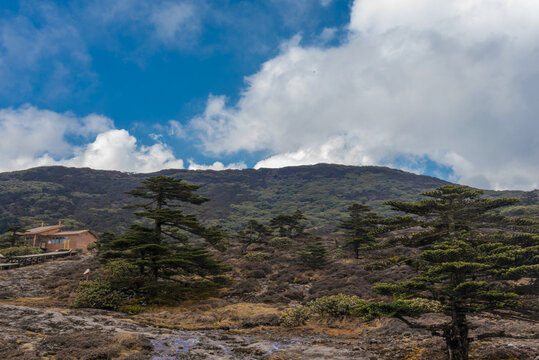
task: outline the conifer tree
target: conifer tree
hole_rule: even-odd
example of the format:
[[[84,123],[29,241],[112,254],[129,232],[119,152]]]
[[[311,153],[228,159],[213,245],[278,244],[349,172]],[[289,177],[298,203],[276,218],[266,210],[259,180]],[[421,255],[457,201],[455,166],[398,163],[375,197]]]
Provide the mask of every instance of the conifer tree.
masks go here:
[[[271,231],[268,227],[261,223],[255,220],[251,219],[246,225],[244,230],[238,231],[237,236],[239,240],[242,244],[241,249],[241,253],[244,254],[246,253],[247,249],[251,244],[264,242],[269,235],[271,235]]]
[[[25,232],[25,229],[19,226],[13,225],[15,226],[11,226],[6,229],[7,232],[10,232],[8,239],[7,239],[10,245],[11,246],[15,246],[18,244],[19,236],[16,234]]]
[[[305,229],[305,225],[301,221],[306,219],[303,213],[298,208],[294,213],[290,215],[286,214],[282,214],[278,215],[271,219],[270,224],[271,227],[278,230],[279,236],[284,237],[296,237],[302,234]]]
[[[215,275],[225,272],[227,268],[216,261],[205,248],[192,246],[189,239],[193,235],[201,237],[216,245],[223,236],[217,228],[206,228],[200,224],[194,215],[185,214],[181,208],[185,204],[200,204],[209,200],[193,193],[200,187],[171,177],[158,176],[145,179],[142,185],[127,193],[146,201],[128,207],[143,209],[134,214],[144,219],[149,219],[154,225],[150,227],[137,224],[132,225],[127,233],[122,236],[109,239],[101,245],[105,250],[100,257],[105,261],[120,258],[136,266],[140,274],[139,283],[135,284],[142,293],[147,289],[159,287],[165,281],[177,281],[173,276],[180,275]]]
[[[357,259],[359,255],[360,247],[363,246],[369,246],[374,242],[379,232],[380,227],[382,223],[382,218],[378,216],[375,212],[371,211],[369,207],[363,204],[355,203],[347,208],[350,217],[339,224],[339,227],[346,230],[347,239],[345,244],[351,246],[354,252],[354,258]]]
[[[349,217],[338,226],[346,231],[346,245],[350,245],[353,249],[355,258],[359,258],[359,253],[361,249],[368,249],[374,245],[376,238],[382,234],[407,225],[413,223],[412,217],[397,217],[393,219],[384,219],[374,212],[366,205],[356,203],[348,207]]]
[[[326,266],[328,262],[327,256],[327,251],[321,239],[317,237],[312,239],[308,239],[305,250],[300,254],[302,260],[305,264],[313,269],[318,269],[322,268]]]
[[[537,223],[532,224],[528,221],[521,222],[492,215],[491,210],[516,203],[516,199],[500,199],[492,200],[479,197],[483,192],[464,186],[447,185],[422,194],[429,199],[413,203],[390,201],[391,208],[421,217],[420,225],[425,229],[402,239],[405,244],[419,249],[418,269],[419,275],[409,281],[396,284],[384,283],[375,285],[375,290],[382,294],[395,296],[399,299],[415,299],[432,302],[448,318],[445,323],[434,325],[425,325],[411,319],[413,312],[405,306],[391,306],[399,303],[388,304],[389,315],[396,317],[413,327],[430,329],[434,335],[441,336],[445,339],[449,360],[468,360],[469,342],[474,339],[505,335],[501,333],[484,333],[470,338],[468,316],[475,313],[486,312],[503,316],[518,316],[522,318],[532,318],[537,315],[537,307],[529,303],[523,292],[536,288],[539,269],[539,237],[537,233]],[[527,229],[534,229],[533,233],[519,233],[515,231],[520,223],[526,224]],[[528,278],[533,286],[521,287],[514,280]],[[507,231],[507,225],[511,225],[512,231]]]

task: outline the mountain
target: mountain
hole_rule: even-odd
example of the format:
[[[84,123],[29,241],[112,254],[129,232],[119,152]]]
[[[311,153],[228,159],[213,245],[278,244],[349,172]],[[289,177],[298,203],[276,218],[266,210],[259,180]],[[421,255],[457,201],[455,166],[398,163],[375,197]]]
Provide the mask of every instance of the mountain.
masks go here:
[[[156,173],[142,174],[95,170],[86,168],[42,167],[16,172],[0,173],[0,233],[4,232],[8,226],[16,224],[26,227],[39,226],[43,220],[47,224],[53,224],[61,220],[70,228],[88,228],[98,232],[109,231],[122,232],[135,218],[130,210],[121,209],[134,200],[124,193],[135,187],[146,177],[160,175],[173,176],[202,186],[197,193],[209,197],[211,201],[188,210],[198,215],[207,224],[220,224],[230,229],[238,229],[249,218],[265,221],[280,213],[291,213],[298,208],[305,213],[312,228],[333,227],[345,216],[347,207],[354,202],[364,202],[383,215],[393,214],[382,202],[391,199],[410,201],[417,200],[419,193],[449,183],[439,179],[388,168],[368,166],[363,167],[323,164],[309,166],[288,167],[279,169],[257,169],[216,171],[206,170],[189,171],[185,170],[164,170]],[[522,196],[523,192],[490,192],[491,196]]]

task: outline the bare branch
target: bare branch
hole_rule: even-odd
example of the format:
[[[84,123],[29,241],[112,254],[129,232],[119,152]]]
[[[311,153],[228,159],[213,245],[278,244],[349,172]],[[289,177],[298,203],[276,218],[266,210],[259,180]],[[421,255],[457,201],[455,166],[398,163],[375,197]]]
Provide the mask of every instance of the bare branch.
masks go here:
[[[407,325],[412,328],[427,330],[431,331],[433,335],[438,336],[443,336],[440,334],[436,332],[444,329],[445,325],[446,324],[434,325],[429,325],[412,322],[400,315],[397,315],[394,317],[402,321]]]

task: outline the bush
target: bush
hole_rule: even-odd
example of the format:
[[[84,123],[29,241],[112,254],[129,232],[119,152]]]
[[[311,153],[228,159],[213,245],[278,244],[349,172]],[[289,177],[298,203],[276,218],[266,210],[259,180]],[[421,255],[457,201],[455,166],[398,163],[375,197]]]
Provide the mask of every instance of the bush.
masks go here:
[[[138,268],[134,265],[120,259],[121,260],[112,260],[103,265],[99,272],[98,278],[101,282],[109,284],[113,290],[122,291],[133,288],[134,284],[139,278]]]
[[[17,246],[15,247],[11,247],[0,250],[0,254],[1,254],[6,257],[21,256],[25,255],[38,254],[43,252],[41,248],[36,247],[22,246]]]
[[[145,310],[145,306],[140,304],[124,304],[119,307],[119,311],[126,313],[130,315],[135,315],[140,313],[144,311]]]
[[[330,296],[322,297],[307,302],[307,304],[290,308],[283,314],[281,325],[290,327],[303,325],[309,319],[314,315],[325,317],[341,318],[346,316],[359,317],[366,319],[371,319],[382,316],[387,317],[391,317],[396,315],[413,316],[418,316],[424,313],[431,312],[440,312],[442,308],[439,302],[418,298],[402,300],[398,300],[389,303],[377,302],[367,302],[354,295],[339,294]]]
[[[257,262],[261,262],[267,259],[269,256],[267,253],[256,251],[252,252],[249,252],[244,255],[245,258],[250,261]]]
[[[272,247],[274,248],[283,249],[287,248],[292,244],[292,240],[290,238],[286,237],[275,237],[271,239],[268,244]]]
[[[324,297],[309,301],[307,304],[311,311],[320,315],[328,315],[334,317],[355,316],[359,315],[361,307],[365,305],[365,301],[360,299],[358,296],[352,295],[340,294]]]
[[[110,284],[97,281],[88,281],[80,284],[76,291],[76,295],[74,303],[75,307],[107,309],[112,310],[117,310],[123,301],[126,300],[126,296],[120,292],[112,289]]]
[[[304,325],[306,321],[310,319],[312,314],[311,309],[307,306],[299,305],[294,307],[287,309],[281,320],[281,326],[290,327],[294,327]]]
[[[401,263],[408,263],[407,258],[398,256],[396,256],[380,261],[376,261],[368,264],[364,266],[364,269],[368,271],[378,270],[382,270],[387,269],[393,266],[397,265]]]

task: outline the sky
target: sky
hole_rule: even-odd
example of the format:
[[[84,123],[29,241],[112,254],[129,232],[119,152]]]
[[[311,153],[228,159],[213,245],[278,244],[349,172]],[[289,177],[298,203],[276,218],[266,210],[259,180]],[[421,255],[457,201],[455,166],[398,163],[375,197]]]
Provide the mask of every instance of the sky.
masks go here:
[[[134,172],[151,172],[167,168],[223,170],[330,163],[387,166],[486,189],[539,189],[539,3],[535,0],[183,0],[79,0],[5,0],[0,3],[0,171],[14,171],[48,164]]]

